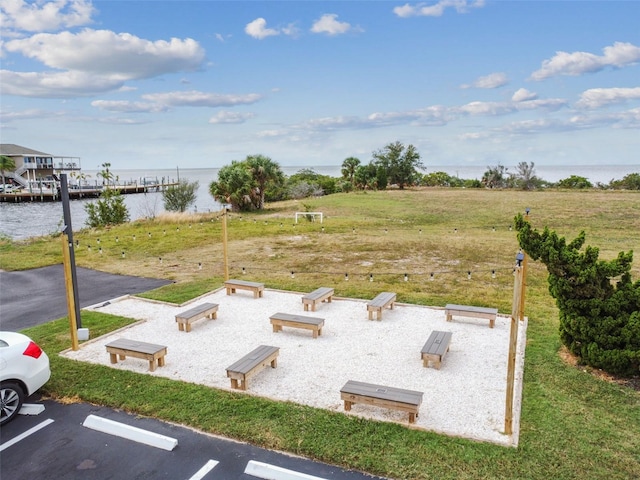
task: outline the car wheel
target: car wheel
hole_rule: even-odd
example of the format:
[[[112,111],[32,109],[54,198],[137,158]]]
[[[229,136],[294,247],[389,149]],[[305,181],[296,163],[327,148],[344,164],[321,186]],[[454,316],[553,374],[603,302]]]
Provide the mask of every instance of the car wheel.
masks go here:
[[[0,425],[4,425],[13,419],[19,412],[22,406],[24,398],[24,393],[20,386],[11,382],[7,382],[0,385]]]

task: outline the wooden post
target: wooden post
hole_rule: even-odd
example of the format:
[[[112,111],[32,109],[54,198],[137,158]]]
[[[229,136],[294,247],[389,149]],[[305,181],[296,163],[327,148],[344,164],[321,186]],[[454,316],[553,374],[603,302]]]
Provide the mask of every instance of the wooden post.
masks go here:
[[[522,271],[521,288],[519,304],[518,309],[518,318],[520,321],[524,321],[525,295],[526,287],[526,282],[528,259],[528,255],[523,251],[524,256],[522,260]],[[529,222],[529,210],[527,207],[526,212],[524,217],[525,221]]]
[[[507,369],[506,401],[505,404],[505,427],[504,425],[505,434],[511,435],[513,432],[513,406],[514,394],[515,374],[516,356],[518,332],[518,318],[521,301],[520,297],[522,290],[522,279],[523,269],[521,265],[517,265],[515,271],[514,292],[510,324],[510,336]]]
[[[224,275],[224,279],[225,281],[229,280],[228,253],[227,242],[227,210],[225,205],[223,205],[222,216],[222,223],[223,245],[223,253]]]
[[[74,248],[70,245],[68,236],[65,232],[62,236],[63,263],[64,269],[68,311],[70,329],[72,344],[72,348],[75,352],[79,348],[78,344],[77,325],[74,291],[73,286],[71,269],[70,248]]]

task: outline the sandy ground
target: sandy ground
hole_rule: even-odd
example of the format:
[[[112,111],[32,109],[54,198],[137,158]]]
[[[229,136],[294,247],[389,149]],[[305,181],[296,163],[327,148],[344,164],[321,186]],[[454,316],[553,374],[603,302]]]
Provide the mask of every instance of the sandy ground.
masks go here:
[[[518,442],[526,325],[526,320],[520,324],[516,360],[513,435],[504,435],[506,384],[510,318],[498,315],[494,329],[489,328],[488,320],[458,317],[447,323],[443,309],[396,303],[394,310],[385,310],[381,321],[369,321],[364,300],[334,298],[331,303],[324,303],[314,312],[304,312],[301,300],[302,294],[266,289],[262,298],[254,299],[252,293],[240,290],[228,296],[223,288],[180,306],[176,306],[128,296],[88,308],[141,320],[135,325],[83,343],[78,351],[67,351],[63,355],[77,360],[196,383],[220,389],[232,390],[225,369],[259,345],[280,346],[277,369],[266,368],[250,379],[247,393],[378,420],[408,424],[407,413],[366,405],[355,405],[345,413],[339,390],[349,380],[353,380],[424,392],[419,415],[413,427],[445,434],[516,447]],[[166,366],[149,373],[147,361],[131,357],[112,365],[104,345],[118,338],[123,338],[167,345]],[[276,311],[325,318],[321,337],[314,339],[310,330],[287,328],[280,332],[273,333],[269,318]],[[419,352],[433,330],[452,332],[452,343],[440,369],[423,367]],[[205,301],[219,304],[217,320],[203,319],[193,324],[190,333],[178,331],[175,315]]]

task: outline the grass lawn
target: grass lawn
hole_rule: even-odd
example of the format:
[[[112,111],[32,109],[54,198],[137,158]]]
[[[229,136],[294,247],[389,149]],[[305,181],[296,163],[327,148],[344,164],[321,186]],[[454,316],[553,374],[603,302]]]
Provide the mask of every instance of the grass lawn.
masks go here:
[[[536,262],[529,262],[525,312],[529,320],[519,448],[503,447],[443,436],[284,402],[278,402],[197,385],[146,376],[97,365],[84,364],[60,357],[56,353],[70,346],[67,319],[62,319],[25,331],[45,347],[51,359],[53,375],[44,392],[61,401],[87,401],[186,424],[202,430],[376,474],[401,479],[453,478],[592,479],[640,479],[640,392],[590,369],[574,366],[559,344],[557,309],[547,290],[546,269]],[[302,221],[295,225],[293,213],[305,209],[295,201],[269,205],[264,212],[230,216],[228,223],[228,263],[230,276],[263,282],[267,287],[306,292],[324,285],[334,285],[336,296],[370,298],[381,291],[397,291],[399,302],[438,306],[454,303],[497,307],[501,313],[510,313],[513,294],[513,267],[518,247],[515,232],[510,229],[515,214],[531,208],[530,221],[538,229],[548,227],[570,240],[585,229],[588,244],[600,248],[600,259],[612,259],[621,251],[640,250],[640,194],[632,192],[566,191],[527,192],[450,189],[413,190],[340,194],[304,201],[325,214],[325,223]],[[224,264],[220,217],[213,213],[134,222],[109,229],[75,232],[77,265],[109,272],[170,279],[176,282],[144,295],[178,304],[222,285]],[[61,239],[45,237],[25,242],[0,242],[0,268],[7,270],[31,268],[62,262]],[[129,323],[130,319],[83,311],[82,323],[94,337]],[[631,271],[634,279],[640,278],[638,262]]]

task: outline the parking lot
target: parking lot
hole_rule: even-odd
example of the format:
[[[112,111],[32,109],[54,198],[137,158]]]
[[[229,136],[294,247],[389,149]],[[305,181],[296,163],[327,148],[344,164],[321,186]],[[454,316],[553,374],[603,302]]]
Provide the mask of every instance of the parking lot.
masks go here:
[[[267,477],[251,475],[250,466],[263,465],[275,472],[284,469],[294,476],[276,478],[360,480],[376,478],[359,472],[346,471],[333,466],[259,448],[148,418],[143,418],[106,408],[83,403],[63,404],[48,400],[35,403],[32,397],[29,402],[44,405],[45,411],[37,415],[20,415],[13,421],[2,427],[0,450],[0,478],[17,480],[50,479],[71,479],[102,480],[120,478],[138,479],[211,480],[248,480]],[[170,451],[119,436],[109,434],[83,426],[88,416],[99,417],[177,440],[177,446]]]

